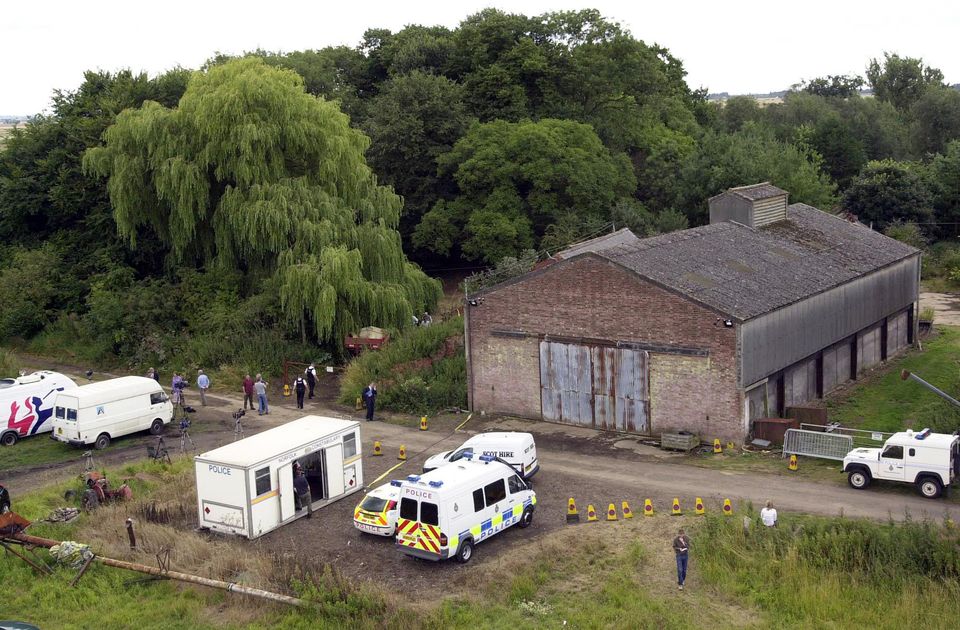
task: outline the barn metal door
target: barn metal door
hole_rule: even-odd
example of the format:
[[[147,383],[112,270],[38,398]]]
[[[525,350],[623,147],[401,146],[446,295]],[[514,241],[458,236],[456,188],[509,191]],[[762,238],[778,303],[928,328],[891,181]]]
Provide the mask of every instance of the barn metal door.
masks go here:
[[[543,418],[549,420],[609,430],[644,432],[649,428],[647,419],[648,383],[647,355],[646,351],[606,346],[593,346],[545,341],[540,342],[541,396]]]

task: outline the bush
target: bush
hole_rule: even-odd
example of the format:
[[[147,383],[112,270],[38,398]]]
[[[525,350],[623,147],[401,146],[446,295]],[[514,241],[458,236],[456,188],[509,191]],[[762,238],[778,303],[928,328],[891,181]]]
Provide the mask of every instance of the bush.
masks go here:
[[[13,377],[19,374],[20,364],[18,357],[11,351],[0,347],[0,377]]]
[[[462,345],[463,317],[456,317],[425,327],[415,327],[390,340],[380,351],[365,353],[349,364],[341,381],[340,400],[343,404],[351,404],[367,384],[374,380],[378,385],[378,404],[381,408],[402,412],[419,413],[457,406],[466,407],[466,364]]]

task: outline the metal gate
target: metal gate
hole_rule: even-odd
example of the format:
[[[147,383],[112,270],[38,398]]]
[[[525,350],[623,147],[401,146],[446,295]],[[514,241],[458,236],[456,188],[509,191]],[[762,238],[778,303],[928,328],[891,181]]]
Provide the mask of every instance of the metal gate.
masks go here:
[[[787,429],[784,440],[783,453],[801,455],[842,461],[853,448],[853,437],[849,435],[797,429]]]
[[[646,351],[608,346],[590,346],[559,342],[541,341],[540,346],[541,400],[543,417],[548,420],[608,430],[639,432],[648,432],[648,355]]]

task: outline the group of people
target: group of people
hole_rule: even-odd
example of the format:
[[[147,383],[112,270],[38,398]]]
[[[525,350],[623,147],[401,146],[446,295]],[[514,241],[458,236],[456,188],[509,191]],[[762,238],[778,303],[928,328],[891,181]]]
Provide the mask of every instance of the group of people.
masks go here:
[[[172,402],[176,405],[185,405],[184,390],[189,386],[189,382],[184,376],[174,371],[171,383]],[[211,386],[211,382],[209,378],[202,369],[198,369],[197,384],[200,393],[201,405],[206,406],[206,395]],[[159,372],[151,366],[146,373],[146,378],[151,378],[159,383],[160,379]]]
[[[686,578],[690,545],[691,542],[689,537],[685,532],[683,528],[680,528],[676,537],[674,538],[672,546],[676,557],[678,586],[679,590],[683,591]],[[776,527],[778,522],[778,515],[776,510],[773,505],[772,501],[768,500],[760,511],[760,521],[766,527]]]
[[[313,399],[314,395],[315,387],[317,383],[317,371],[314,363],[311,363],[305,370],[303,375],[298,376],[294,384],[294,391],[296,395],[297,404],[297,408],[304,409],[304,398],[308,395],[309,399]]]
[[[414,326],[430,326],[432,323],[432,318],[429,313],[425,311],[419,318],[415,315],[412,316]]]
[[[256,395],[258,404],[258,410],[260,416],[269,414],[269,408],[267,396],[267,391],[268,383],[263,379],[262,374],[258,373],[254,381],[249,374],[245,375],[242,386],[244,394],[244,411],[249,407],[250,411],[254,409],[254,395]]]

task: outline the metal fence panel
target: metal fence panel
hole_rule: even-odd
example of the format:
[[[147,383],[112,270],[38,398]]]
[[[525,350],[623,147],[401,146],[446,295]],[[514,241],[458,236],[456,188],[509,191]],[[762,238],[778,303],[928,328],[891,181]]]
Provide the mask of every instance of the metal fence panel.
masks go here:
[[[798,429],[788,429],[785,435],[783,453],[842,461],[847,454],[853,449],[853,436]]]

